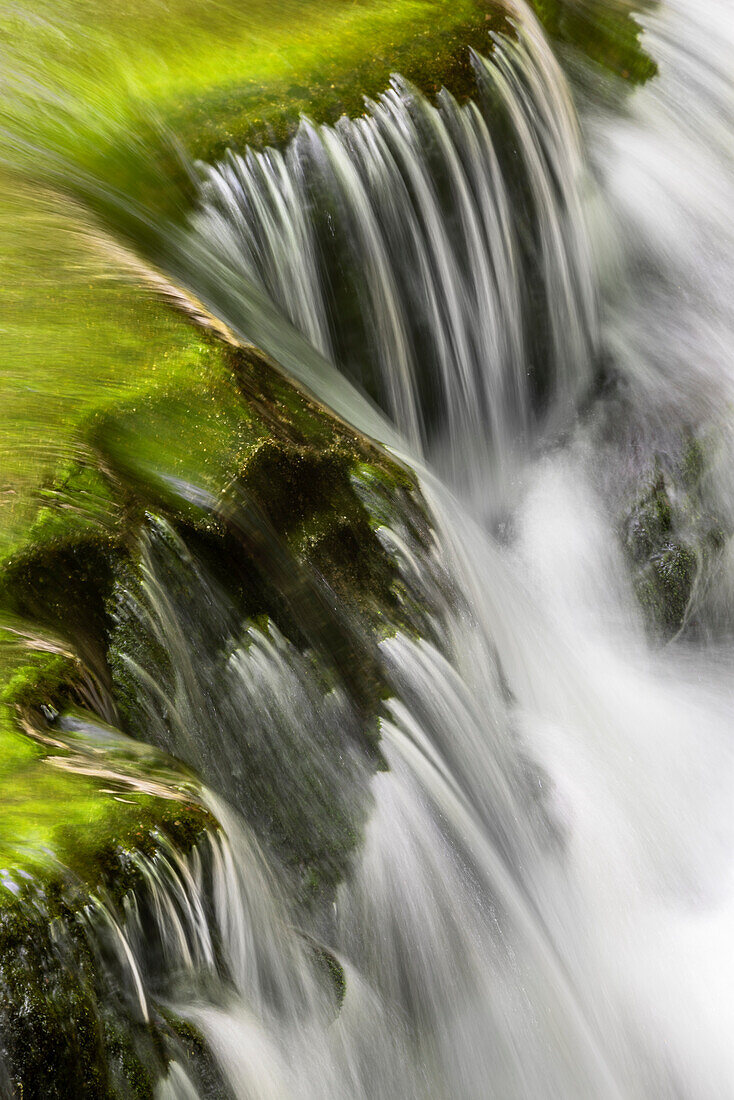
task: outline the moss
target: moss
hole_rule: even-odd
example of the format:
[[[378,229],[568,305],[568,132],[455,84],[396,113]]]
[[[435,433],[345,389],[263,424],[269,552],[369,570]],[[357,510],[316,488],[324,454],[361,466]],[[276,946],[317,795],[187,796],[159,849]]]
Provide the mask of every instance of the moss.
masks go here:
[[[83,460],[76,459],[67,461],[52,478],[40,485],[35,495],[41,506],[28,532],[27,540],[31,545],[43,542],[62,541],[71,536],[86,532],[97,533],[100,528],[114,530],[120,523],[120,502],[116,499],[113,487],[89,455]]]
[[[128,1014],[124,1000],[111,988],[88,939],[81,913],[90,896],[81,883],[65,884],[58,879],[44,884],[31,880],[19,896],[0,895],[0,1056],[18,1095],[25,1097],[66,1097],[152,1100],[155,1082],[165,1069],[164,1047],[151,1026],[142,1024]]]
[[[234,475],[242,458],[262,437],[264,429],[243,402],[239,401],[230,377],[223,345],[205,344],[199,351],[188,377],[154,388],[101,410],[89,418],[86,431],[89,444],[103,462],[145,505],[158,504],[174,509],[194,521],[201,520],[202,508],[195,498],[187,499],[187,490],[195,489],[206,494],[218,494]]]
[[[381,525],[405,526],[418,546],[428,549],[431,538],[427,514],[413,475],[381,450],[291,385],[268,359],[250,349],[223,349],[231,385],[218,375],[205,408],[198,445],[186,446],[202,413],[199,386],[159,392],[94,422],[95,443],[107,468],[141,499],[141,526],[156,572],[190,632],[190,646],[206,664],[205,683],[196,702],[205,725],[228,729],[226,667],[246,623],[258,622],[283,634],[314,664],[313,675],[326,697],[330,691],[346,692],[355,713],[333,744],[322,730],[310,730],[315,755],[323,753],[323,766],[301,761],[298,746],[282,745],[277,759],[256,730],[240,735],[242,759],[228,779],[237,790],[226,792],[300,880],[300,900],[309,907],[324,904],[344,874],[360,836],[359,814],[334,785],[334,770],[344,751],[339,738],[357,745],[372,767],[379,763],[378,718],[388,691],[376,646],[381,637],[399,628],[416,632],[423,627],[420,594],[408,592],[376,532]],[[144,630],[124,599],[117,601],[110,661],[117,700],[131,733],[152,737],[150,706],[158,713],[157,737],[166,743],[167,718],[157,700],[141,703],[139,684],[128,661],[148,671],[168,699],[176,697],[176,671],[154,636]],[[133,564],[122,564],[121,588],[145,605],[146,597]]]
[[[194,603],[186,620],[197,625],[191,647],[223,669],[245,622],[272,623],[312,660],[325,696],[334,688],[347,693],[356,715],[338,737],[353,739],[371,766],[379,765],[378,719],[387,689],[377,650],[378,639],[397,629],[422,630],[420,593],[410,594],[376,533],[381,524],[404,525],[418,546],[427,549],[431,538],[427,514],[412,473],[289,383],[272,363],[254,351],[211,345],[198,359],[199,376],[175,387],[166,385],[90,416],[88,441],[113,496],[123,510],[124,541],[116,531],[69,527],[10,557],[0,595],[13,614],[83,640],[83,650],[20,661],[6,687],[6,698],[38,728],[70,703],[84,701],[90,672],[131,733],[149,740],[152,728],[129,660],[148,670],[163,690],[175,674],[163,646],[125,610],[131,596],[143,599],[138,541],[159,545],[166,590],[173,601],[203,594],[203,578],[226,596],[216,606],[230,608],[221,620]],[[245,814],[296,873],[304,905],[323,905],[343,876],[360,837],[360,813],[342,799],[331,774],[344,746],[339,743],[322,745],[326,769],[296,766],[286,775],[256,740],[243,738],[248,782],[240,797]],[[84,793],[94,822],[81,841],[73,813],[61,836],[47,826],[54,849],[87,879],[101,871],[118,892],[136,888],[136,866],[129,853],[154,851],[156,830],[168,831],[179,848],[190,842],[185,829],[201,824],[201,808],[187,805],[185,787],[167,812],[154,800],[130,791],[125,772],[150,762],[115,759],[111,744],[100,745],[99,774],[106,772],[105,787],[136,806],[129,819],[112,822],[91,783]],[[85,770],[98,749],[80,743],[78,730],[62,766]],[[205,693],[208,720],[219,726],[218,699],[226,704],[226,686]],[[28,775],[31,784],[54,773],[39,760]],[[89,484],[86,475],[67,484],[69,499]],[[57,724],[43,735],[63,741]],[[18,804],[19,831],[26,827]]]
[[[113,1095],[104,1055],[103,1039],[91,977],[92,957],[68,937],[58,923],[50,923],[42,910],[35,912],[16,903],[0,908],[0,1031],[3,1061],[19,1095],[36,1100],[74,1096],[84,1100],[99,1100]]]
[[[489,51],[490,33],[509,29],[501,4],[488,0],[401,0],[358,0],[347,5],[327,0],[273,6],[264,0],[200,5],[178,0],[162,9],[138,3],[121,13],[106,3],[102,19],[81,0],[62,0],[40,20],[11,17],[7,36],[15,73],[29,72],[30,90],[8,85],[7,156],[17,171],[3,173],[1,252],[9,276],[1,307],[6,335],[3,448],[5,475],[0,544],[14,543],[36,516],[47,537],[59,520],[57,462],[63,483],[81,413],[107,392],[118,398],[141,382],[177,376],[176,350],[195,351],[199,339],[138,288],[89,279],[90,261],[48,200],[48,187],[68,189],[92,204],[113,188],[155,219],[183,220],[195,194],[195,181],[180,149],[211,160],[230,145],[286,140],[304,111],[317,121],[333,121],[342,113],[361,114],[363,95],[378,96],[397,69],[431,96],[444,83],[461,99],[474,91],[466,45]],[[647,79],[654,68],[639,48],[638,27],[625,5],[605,1],[533,0],[549,32],[630,79]],[[86,505],[102,513],[109,503],[101,482],[88,483]],[[130,203],[116,211],[123,237],[130,228]],[[39,112],[39,58],[50,87]],[[82,498],[79,485],[86,477],[77,466],[74,508]],[[45,193],[41,202],[32,190],[40,181]]]
[[[644,562],[653,552],[670,534],[672,521],[672,511],[662,471],[658,465],[655,478],[649,489],[644,492],[632,510],[627,522],[626,539],[628,550],[635,561],[639,563]]]
[[[49,886],[65,882],[62,867],[92,888],[112,889],[119,869],[120,853],[130,850],[155,851],[162,835],[183,851],[190,848],[203,829],[215,826],[199,803],[195,780],[161,752],[131,740],[80,709],[59,718],[58,712],[76,698],[89,695],[89,674],[73,651],[61,651],[46,637],[20,633],[17,627],[3,639],[0,664],[0,788],[4,793],[0,809],[0,862],[16,886],[30,877]]]
[[[345,972],[343,967],[336,957],[322,945],[317,943],[309,938],[309,942],[318,965],[327,978],[335,998],[337,1015],[341,1009],[346,995],[347,984]]]
[[[47,718],[56,714],[72,701],[79,702],[77,691],[83,682],[83,669],[79,661],[69,654],[34,653],[30,650],[27,662],[15,670],[0,691],[0,703],[16,707],[22,711],[41,711]]]
[[[344,114],[355,118],[364,111],[364,97],[375,98],[387,88],[392,74],[398,72],[431,99],[445,86],[461,103],[474,95],[475,81],[469,58],[470,46],[481,53],[491,53],[493,33],[515,33],[502,4],[493,0],[460,0],[452,5],[413,1],[399,6],[380,2],[354,5],[337,13],[329,12],[318,34],[312,32],[304,43],[294,33],[271,54],[256,55],[235,74],[214,81],[200,91],[161,101],[161,114],[192,156],[206,160],[218,159],[228,147],[283,145],[295,132],[303,114],[318,123],[333,123]],[[630,83],[643,83],[656,74],[658,68],[640,46],[640,27],[625,5],[615,0],[592,0],[582,6],[570,0],[530,0],[548,34]]]
[[[492,32],[513,33],[500,4],[460,1],[452,11],[442,4],[407,4],[405,14],[386,4],[359,6],[331,21],[319,48],[296,53],[286,75],[274,71],[265,82],[256,72],[240,81],[213,89],[187,100],[183,109],[168,115],[169,124],[196,158],[210,160],[219,158],[229,147],[282,145],[293,136],[304,114],[318,123],[333,123],[344,114],[355,117],[363,113],[365,97],[375,98],[389,86],[391,75],[397,71],[431,99],[445,86],[462,102],[474,94],[475,84],[468,48],[490,53]],[[326,49],[330,37],[342,34],[347,49]],[[406,18],[411,7],[413,18]]]
[[[156,1084],[163,1072],[165,1065],[158,1050],[152,1048],[156,1046],[145,1028],[123,1028],[113,1016],[109,1015],[103,1022],[104,1057],[115,1095],[136,1100],[154,1100]]]
[[[79,883],[72,891],[57,884],[29,885],[19,897],[0,896],[0,1058],[18,1096],[64,1098],[152,1100],[157,1080],[164,1074],[169,1057],[167,1029],[154,1016],[151,1024],[142,1022],[129,1012],[124,991],[112,986],[89,937],[81,913],[90,896]]]
[[[38,731],[36,743],[15,731],[6,710],[0,712],[0,782],[3,792],[0,820],[0,1059],[14,1094],[25,1097],[137,1098],[153,1100],[155,1080],[164,1072],[166,1061],[163,1037],[128,1013],[125,997],[110,983],[92,948],[84,915],[94,897],[102,897],[114,908],[131,889],[143,897],[147,886],[138,862],[172,846],[184,854],[217,825],[198,802],[195,782],[177,765],[152,748],[136,744],[80,714]]]
[[[665,452],[655,455],[652,461],[649,481],[630,508],[622,527],[624,544],[632,566],[634,587],[650,629],[662,639],[669,639],[683,629],[696,629],[700,600],[695,593],[703,593],[713,578],[727,537],[721,522],[709,507],[706,484],[707,446],[691,432],[685,431]]]
[[[200,1100],[234,1100],[230,1089],[223,1077],[201,1033],[194,1025],[178,1016],[169,1009],[162,1009],[161,1014],[175,1038],[174,1050],[177,1045],[187,1069],[187,1073],[192,1077]]]
[[[531,0],[532,5],[548,33],[563,44],[574,48],[602,68],[631,83],[645,83],[657,74],[657,65],[644,50],[640,42],[641,28],[625,0],[585,0],[584,4],[572,0]],[[648,6],[641,0],[640,7]]]
[[[8,613],[51,630],[64,637],[72,633],[79,654],[102,683],[108,681],[105,654],[109,622],[105,606],[113,584],[113,561],[126,552],[117,538],[102,531],[91,531],[83,534],[74,534],[23,548],[5,560],[0,578],[0,607]]]
[[[698,568],[697,557],[693,550],[684,544],[669,543],[654,553],[635,580],[635,588],[642,607],[659,630],[668,638],[683,628]]]
[[[221,350],[236,382],[239,395],[223,375],[213,351],[211,372],[205,380],[171,390],[163,389],[95,418],[90,438],[105,462],[142,501],[142,509],[161,510],[177,521],[196,528],[209,547],[208,558],[216,557],[214,544],[226,551],[229,574],[241,577],[243,590],[281,591],[267,578],[267,568],[277,554],[273,542],[324,578],[339,599],[382,631],[409,626],[395,591],[397,572],[373,532],[376,524],[358,484],[371,481],[370,503],[380,500],[380,522],[401,513],[412,514],[415,537],[425,538],[425,513],[414,478],[405,468],[291,385],[265,357],[248,349]],[[224,533],[228,516],[235,518],[240,501],[257,512],[249,526],[244,556]],[[282,601],[273,596],[256,606],[251,601],[245,610],[249,616],[266,613],[291,633],[295,622],[282,619]],[[232,507],[222,509],[218,503],[227,484]],[[259,551],[256,526],[270,530],[261,534]]]
[[[686,442],[681,462],[681,472],[683,481],[688,491],[693,491],[699,488],[703,479],[706,467],[705,449],[701,441],[694,436],[690,436]]]

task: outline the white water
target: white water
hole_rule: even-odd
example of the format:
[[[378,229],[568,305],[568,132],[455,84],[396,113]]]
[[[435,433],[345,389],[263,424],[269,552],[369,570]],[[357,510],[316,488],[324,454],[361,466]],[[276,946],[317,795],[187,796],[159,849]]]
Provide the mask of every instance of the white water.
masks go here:
[[[478,481],[509,476],[516,456],[534,436],[567,423],[591,375],[598,337],[594,269],[585,176],[576,121],[568,90],[540,30],[533,23],[519,43],[499,41],[491,64],[474,55],[479,104],[459,105],[444,89],[435,108],[396,76],[390,89],[355,122],[344,117],[334,128],[304,122],[288,150],[228,156],[219,166],[205,167],[201,209],[192,222],[196,237],[213,242],[239,282],[263,289],[314,347],[372,393],[398,427],[415,458],[426,445],[433,460],[463,480],[479,461]],[[492,139],[492,112],[507,130],[499,154]],[[509,133],[518,155],[502,161]]]
[[[698,600],[703,623],[694,641],[650,642],[614,525],[632,477],[692,425],[722,453],[706,490],[720,517],[734,519],[730,439],[734,344],[733,99],[726,69],[734,55],[734,22],[724,0],[670,0],[646,20],[661,78],[635,93],[625,117],[589,112],[584,136],[600,182],[594,196],[567,87],[534,23],[521,49],[506,47],[478,74],[497,90],[521,152],[525,193],[534,195],[534,248],[522,256],[518,242],[528,223],[493,152],[491,128],[478,110],[443,101],[436,111],[397,84],[363,121],[316,129],[306,123],[290,151],[233,158],[209,171],[191,239],[214,241],[230,274],[270,295],[318,352],[372,389],[413,454],[436,525],[436,566],[453,581],[453,598],[432,594],[446,634],[444,651],[401,635],[382,642],[382,661],[395,692],[380,732],[389,769],[366,780],[357,766],[347,770],[356,792],[369,781],[367,834],[324,936],[347,976],[340,1011],[319,977],[308,940],[294,929],[283,875],[229,808],[213,799],[227,836],[216,841],[211,883],[205,885],[200,866],[149,871],[170,971],[183,978],[167,995],[202,1030],[235,1097],[638,1098],[713,1100],[734,1096],[734,764],[730,553],[725,549],[712,589]],[[240,719],[291,761],[294,742],[329,761],[316,732],[348,720],[345,701],[309,692],[299,656],[252,635],[229,658],[227,739]],[[208,670],[186,669],[188,639],[150,570],[153,614],[178,663],[172,725],[210,782],[226,787],[229,743],[223,739],[207,762],[211,716],[201,702]],[[325,282],[314,192],[334,203],[327,221],[357,274],[360,321],[373,336],[365,356],[349,359]],[[611,350],[625,398],[600,397],[595,416],[573,422],[600,344]],[[544,269],[545,359],[535,359],[527,283],[538,264]],[[358,421],[366,406],[317,359],[321,398]],[[160,1099],[196,1095],[185,1067],[176,1063],[159,1090]],[[207,953],[212,926],[220,932],[226,979]],[[130,917],[121,965],[143,953]],[[383,531],[407,577],[416,563]],[[539,411],[535,374],[553,379]]]

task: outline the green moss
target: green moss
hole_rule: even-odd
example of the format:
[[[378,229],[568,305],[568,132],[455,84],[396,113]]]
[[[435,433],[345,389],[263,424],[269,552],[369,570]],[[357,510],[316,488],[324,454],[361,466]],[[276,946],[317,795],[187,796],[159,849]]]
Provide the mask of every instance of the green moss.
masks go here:
[[[223,1077],[202,1035],[194,1025],[178,1016],[169,1009],[163,1009],[161,1014],[174,1036],[189,1074],[194,1080],[198,1095],[203,1100],[234,1100],[230,1089]]]
[[[116,500],[113,487],[94,462],[91,455],[81,459],[68,460],[49,481],[41,484],[35,494],[41,506],[28,533],[27,542],[36,543],[63,539],[73,533],[78,534],[85,531],[97,532],[101,528],[114,529],[119,525],[120,511],[120,502]]]
[[[0,256],[6,276],[0,298],[0,324],[3,330],[3,423],[0,450],[4,473],[0,491],[0,549],[14,546],[41,511],[41,526],[56,527],[60,508],[48,510],[49,496],[57,497],[57,469],[68,466],[80,418],[105,393],[116,399],[140,384],[177,377],[177,353],[196,348],[198,337],[139,287],[99,277],[108,263],[78,240],[79,210],[49,199],[48,187],[67,186],[92,204],[112,186],[155,218],[184,218],[194,193],[191,175],[179,156],[181,143],[190,155],[213,158],[228,145],[286,140],[304,111],[317,121],[334,121],[340,113],[361,114],[363,95],[375,96],[386,89],[392,72],[399,70],[431,96],[444,83],[461,99],[473,89],[466,46],[490,50],[490,32],[508,28],[501,4],[489,0],[356,0],[346,5],[334,0],[274,4],[264,1],[201,3],[185,0],[90,7],[84,0],[41,0],[25,13],[23,1],[3,14],[10,78],[4,104],[2,155],[8,166],[0,177]],[[639,48],[638,27],[625,5],[608,1],[532,0],[549,32],[629,79],[647,79],[655,68]],[[85,491],[90,509],[104,511],[107,503],[99,482]],[[48,85],[47,95],[38,79],[39,66]],[[14,78],[27,70],[28,86]]]
[[[179,522],[192,523],[215,542],[222,537],[227,509],[218,508],[223,489],[230,485],[230,495],[256,511],[261,528],[261,551],[255,532],[249,531],[247,552],[255,561],[272,555],[268,540],[277,539],[284,555],[290,553],[324,577],[339,598],[384,630],[406,625],[395,591],[397,575],[373,531],[377,521],[367,508],[364,486],[370,482],[369,504],[379,501],[380,523],[402,513],[425,516],[414,479],[405,468],[295,388],[261,355],[247,349],[212,348],[205,378],[174,388],[162,388],[93,418],[90,439],[106,465],[141,499],[142,507],[163,511]],[[279,620],[278,607],[270,601],[246,608],[250,615],[265,613]],[[415,520],[414,532],[426,538],[425,524]],[[281,624],[292,630],[293,621]]]
[[[10,612],[53,628],[69,623],[77,610],[86,617],[89,631],[98,641],[103,639],[106,625],[101,607],[108,592],[112,579],[111,560],[117,550],[117,543],[96,532],[87,537],[53,538],[47,543],[27,547],[5,560],[0,585],[0,603]]]
[[[652,632],[666,640],[684,629],[695,629],[698,611],[697,591],[703,592],[714,576],[726,538],[726,532],[717,516],[711,512],[706,492],[707,446],[690,432],[684,432],[668,452],[654,456],[649,482],[632,505],[623,524],[624,544],[630,559],[634,587]]]
[[[5,706],[0,711],[0,915],[0,1062],[15,1093],[25,1097],[152,1098],[155,1080],[166,1068],[160,1037],[128,1014],[125,1004],[109,986],[85,932],[84,914],[93,897],[104,897],[115,907],[129,889],[144,893],[145,885],[136,857],[154,855],[169,844],[185,854],[215,823],[198,802],[196,783],[177,764],[149,747],[137,744],[81,714],[38,730],[33,739],[19,732]]]
[[[358,716],[352,736],[375,766],[377,722],[387,690],[377,650],[378,639],[398,628],[421,631],[425,611],[417,594],[411,598],[376,533],[379,525],[405,526],[418,547],[428,548],[431,539],[426,511],[413,475],[381,450],[298,390],[265,357],[249,349],[213,349],[212,384],[163,388],[92,421],[93,442],[107,470],[139,499],[139,522],[169,595],[192,632],[191,645],[206,663],[207,690],[196,704],[217,729],[231,719],[217,709],[227,705],[226,665],[247,621],[275,627],[314,662],[314,679],[324,691],[346,690]],[[244,790],[237,795],[246,816],[302,882],[300,897],[308,905],[321,905],[344,874],[360,835],[359,815],[334,786],[334,762],[341,759],[339,743],[321,745],[320,730],[310,733],[323,752],[323,770],[310,761],[304,770],[297,746],[283,746],[277,760],[258,735],[242,732]],[[125,600],[117,607],[110,658],[115,698],[128,729],[143,737],[151,736],[150,718],[128,661],[147,670],[169,699],[175,695],[175,669],[154,636],[127,614]],[[146,605],[134,560],[124,559],[118,576],[124,589]],[[196,600],[205,589],[217,611],[212,617]]]
[[[671,543],[654,553],[635,579],[635,587],[638,598],[648,617],[666,637],[674,636],[684,625],[698,567],[697,559],[693,550],[684,544]]]
[[[690,436],[687,440],[681,462],[681,473],[685,486],[689,492],[694,491],[700,487],[706,467],[705,451],[702,442],[694,436]]]
[[[37,1100],[47,1097],[59,1100],[71,1096],[86,1100],[98,1100],[113,1096],[105,1059],[102,1033],[93,986],[91,958],[79,943],[72,941],[58,921],[50,923],[43,910],[6,902],[0,909],[0,1042],[6,1070],[19,1095]]]
[[[18,731],[6,707],[0,713],[0,780],[4,796],[0,812],[0,861],[6,874],[20,886],[28,872],[50,883],[64,866],[90,887],[116,891],[124,885],[118,876],[127,851],[137,850],[150,854],[158,849],[158,837],[165,834],[180,850],[188,850],[203,830],[214,825],[199,803],[193,778],[163,755],[97,723],[86,726],[93,734],[64,731],[56,726],[41,732],[37,741]]]
[[[125,553],[118,540],[102,531],[91,531],[87,534],[58,538],[26,548],[6,559],[0,579],[0,607],[6,612],[54,632],[63,638],[73,636],[75,648],[94,680],[105,690],[109,680],[105,654],[109,621],[105,607],[113,582],[113,565],[115,557]]]
[[[332,986],[336,999],[337,1011],[341,1009],[346,993],[346,977],[344,969],[335,956],[320,945],[314,945],[314,953],[317,961],[324,970]]]
[[[648,490],[643,493],[631,512],[627,523],[626,540],[628,549],[634,560],[639,563],[644,562],[658,546],[666,540],[670,534],[672,521],[672,511],[662,471],[658,465],[655,478]]]
[[[201,516],[202,507],[186,497],[187,488],[192,487],[210,494],[219,494],[235,473],[244,456],[262,439],[265,429],[238,398],[227,366],[223,346],[202,342],[196,349],[174,384],[156,387],[94,413],[86,423],[87,437],[92,448],[102,456],[104,462],[135,493],[149,503],[155,501],[195,519]]]
[[[0,172],[0,265],[4,274],[0,291],[0,327],[3,337],[0,359],[0,390],[3,412],[0,435],[0,554],[5,555],[24,540],[39,514],[61,516],[66,510],[57,491],[69,472],[79,463],[78,426],[90,407],[160,377],[176,359],[174,352],[192,341],[191,329],[141,287],[101,276],[105,264],[84,247],[46,195],[35,196]],[[103,510],[99,482],[84,486],[90,510]]]
[[[625,0],[585,0],[584,4],[572,0],[531,0],[532,5],[548,33],[562,43],[575,49],[601,67],[632,83],[644,83],[657,74],[657,65],[643,49],[640,42],[641,28]],[[645,0],[641,0],[640,7],[649,6]]]
[[[141,1027],[123,1028],[115,1018],[108,1015],[103,1024],[104,1056],[115,1095],[138,1100],[154,1100],[156,1084],[165,1069],[165,1063],[157,1046],[148,1030]]]
[[[280,43],[277,54],[260,55],[257,65],[250,63],[233,82],[208,88],[203,94],[186,99],[184,108],[168,113],[168,122],[194,156],[208,160],[219,158],[228,147],[260,146],[285,143],[295,132],[303,114],[319,123],[333,123],[344,114],[355,117],[364,112],[364,97],[375,98],[387,88],[393,73],[398,72],[431,98],[445,85],[460,101],[471,97],[476,86],[469,59],[469,46],[487,54],[492,48],[491,32],[512,30],[499,4],[461,0],[451,6],[426,0],[406,0],[399,6],[383,2],[355,5],[330,14],[317,35],[310,35],[306,42],[298,35]]]
[[[16,707],[23,712],[39,710],[49,716],[56,714],[72,701],[80,701],[77,692],[83,680],[83,669],[80,662],[71,655],[63,653],[50,654],[31,650],[25,663],[16,668],[0,692],[0,703]]]

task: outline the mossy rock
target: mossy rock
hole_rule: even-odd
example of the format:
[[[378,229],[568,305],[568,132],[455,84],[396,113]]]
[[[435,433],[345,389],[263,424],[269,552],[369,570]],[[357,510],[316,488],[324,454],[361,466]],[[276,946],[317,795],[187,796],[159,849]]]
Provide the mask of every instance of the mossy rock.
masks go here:
[[[488,55],[492,51],[494,34],[515,35],[512,14],[500,0],[460,0],[450,5],[434,0],[414,0],[399,7],[379,0],[332,13],[306,45],[301,45],[296,35],[277,52],[243,63],[240,74],[190,94],[178,92],[175,100],[161,101],[158,111],[192,157],[209,161],[220,158],[228,148],[281,146],[294,136],[303,115],[318,123],[334,124],[340,116],[357,117],[363,113],[365,97],[374,99],[387,89],[392,75],[397,72],[431,100],[444,87],[461,103],[473,97],[476,89],[469,49]],[[625,3],[618,0],[591,0],[581,6],[573,0],[530,0],[530,5],[551,38],[629,83],[644,83],[656,74],[657,66],[640,45],[641,28]],[[172,163],[168,143],[148,129],[146,143],[161,146],[160,164]],[[189,186],[178,169],[184,191]]]
[[[633,503],[622,525],[623,542],[631,564],[633,585],[649,628],[660,638],[667,640],[696,625],[696,591],[706,577],[712,576],[725,542],[725,534],[719,521],[710,509],[705,492],[706,453],[701,441],[689,432],[685,432],[670,453],[654,455],[648,484]]]
[[[662,632],[664,636],[671,637],[683,628],[697,573],[698,565],[696,555],[692,549],[684,544],[668,543],[651,555],[649,560],[635,579],[635,590],[641,605],[646,614]]]
[[[191,775],[157,751],[134,742],[81,713],[39,728],[33,739],[19,732],[6,708],[0,714],[0,781],[3,793],[0,821],[0,1060],[5,1076],[2,1095],[25,1097],[153,1098],[155,1079],[163,1074],[170,1054],[155,1022],[138,1020],[117,988],[109,985],[93,949],[86,915],[100,897],[114,910],[128,893],[145,890],[139,862],[171,847],[184,854],[217,825],[198,799],[198,785]]]
[[[632,84],[645,83],[657,74],[657,64],[644,50],[640,42],[641,27],[626,0],[585,0],[581,4],[575,0],[530,0],[532,6],[549,35],[565,46],[570,47],[603,69]],[[648,0],[641,0],[638,6],[641,10],[652,5]]]
[[[5,559],[0,577],[0,607],[5,613],[54,632],[62,637],[72,634],[75,647],[85,664],[101,683],[108,684],[105,655],[109,622],[106,606],[113,584],[115,561],[126,553],[118,538],[103,531],[90,530],[34,542]]]
[[[162,573],[169,599],[185,601],[203,584],[210,590],[218,615],[209,623],[206,607],[188,609],[192,645],[211,665],[209,686],[200,703],[215,728],[223,721],[216,707],[227,698],[227,686],[214,687],[247,625],[279,633],[310,661],[323,693],[345,692],[353,708],[342,732],[367,760],[368,770],[379,764],[378,722],[388,690],[378,651],[379,640],[398,629],[426,635],[434,628],[422,592],[412,592],[380,538],[380,527],[391,527],[422,556],[432,550],[431,522],[413,473],[290,383],[273,363],[254,350],[212,343],[206,375],[171,389],[167,385],[90,418],[88,443],[125,504],[128,529],[122,554],[115,547],[104,610],[111,695],[124,728],[143,740],[154,736],[131,665],[145,669],[165,695],[173,690],[176,672],[164,645],[129,614],[129,599],[145,601],[139,549],[145,543]],[[283,771],[243,735],[248,754],[247,779],[234,798],[251,824],[299,878],[302,899],[318,905],[343,877],[361,833],[359,814],[332,792],[330,812],[322,814],[323,792],[333,788],[326,766],[320,790],[318,774],[305,779],[301,793],[283,787]],[[339,759],[340,746],[324,747],[324,761]],[[38,550],[46,556],[63,544],[53,541]],[[167,744],[164,716],[156,743]],[[196,752],[179,754],[197,768]]]
[[[627,522],[626,539],[627,547],[632,557],[638,563],[643,563],[652,555],[657,547],[661,546],[670,535],[672,524],[672,510],[662,471],[658,469],[654,482],[647,491],[643,493],[630,515]]]
[[[169,1027],[179,1047],[181,1056],[179,1060],[184,1062],[189,1077],[193,1079],[200,1100],[235,1100],[234,1095],[217,1066],[209,1048],[198,1029],[188,1021],[182,1019],[168,1008],[163,1008],[160,1013]]]
[[[210,558],[218,541],[226,552],[228,574],[243,577],[243,590],[280,591],[277,580],[266,575],[278,558],[291,558],[321,577],[351,611],[384,631],[412,627],[396,594],[397,572],[374,533],[375,522],[354,480],[372,480],[371,501],[381,500],[381,516],[408,523],[412,537],[425,548],[431,542],[426,513],[414,476],[405,467],[292,385],[266,357],[249,349],[221,349],[225,364],[213,368],[208,381],[157,392],[108,412],[93,421],[90,438],[102,461],[141,502],[141,521],[146,509],[163,513],[176,522],[197,528],[210,545]],[[291,635],[298,623],[281,616],[282,600],[266,599],[261,605],[244,608],[249,618],[266,613]],[[238,523],[247,525],[244,541],[237,549]]]

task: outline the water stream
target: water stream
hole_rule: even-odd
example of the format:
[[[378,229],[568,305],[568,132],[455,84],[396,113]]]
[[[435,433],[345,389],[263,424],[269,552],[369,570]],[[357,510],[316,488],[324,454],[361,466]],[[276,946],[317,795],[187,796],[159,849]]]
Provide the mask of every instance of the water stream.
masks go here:
[[[432,105],[398,76],[361,119],[319,127],[305,119],[288,147],[235,154],[200,168],[196,211],[166,240],[164,268],[240,338],[258,343],[341,418],[393,450],[417,475],[434,526],[431,547],[416,547],[386,521],[377,532],[408,589],[419,583],[436,629],[431,641],[401,630],[370,642],[389,692],[379,720],[380,767],[357,746],[360,714],[345,685],[316,679],[311,658],[271,625],[238,621],[232,602],[203,560],[161,521],[145,535],[142,587],[118,594],[128,625],[168,655],[172,674],[164,682],[121,642],[118,657],[135,683],[147,739],[193,766],[207,785],[206,801],[223,828],[206,849],[145,864],[145,913],[104,907],[89,916],[144,1019],[149,995],[200,1029],[232,1098],[340,1098],[720,1100],[734,1094],[734,763],[732,669],[734,459],[734,130],[734,25],[728,0],[664,0],[644,17],[646,44],[661,75],[614,107],[569,84],[535,18],[519,7],[517,40],[499,38],[491,57],[472,56],[476,97],[462,105],[444,91]],[[663,636],[648,629],[619,524],[641,469],[670,481],[690,438],[707,440],[712,457],[697,513],[670,487],[690,540],[709,514],[723,531],[715,556],[696,558],[680,621]],[[257,820],[232,808],[246,802],[253,769],[266,786],[277,775],[276,826],[312,829],[328,849],[351,813],[361,837],[324,913],[300,920],[289,873],[257,839]],[[157,1087],[157,1100],[196,1098],[199,1085],[182,1052]]]

